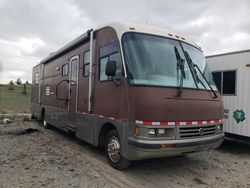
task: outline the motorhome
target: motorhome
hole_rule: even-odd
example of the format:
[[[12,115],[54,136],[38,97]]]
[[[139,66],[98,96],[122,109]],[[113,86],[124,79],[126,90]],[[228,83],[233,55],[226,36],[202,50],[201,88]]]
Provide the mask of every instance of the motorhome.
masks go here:
[[[74,133],[77,138],[95,146],[103,146],[109,163],[115,168],[120,169],[126,168],[131,161],[154,158],[183,155],[201,150],[218,147],[223,142],[222,119],[224,110],[220,95],[216,88],[202,52],[199,46],[187,38],[164,29],[147,25],[142,25],[118,23],[114,23],[95,29],[91,29],[65,46],[51,54],[37,65],[33,69],[32,100],[32,116],[42,120],[44,127],[53,126],[68,132]]]
[[[249,84],[250,80],[250,50],[242,50],[244,51],[239,51],[207,56],[207,62],[212,71],[215,83],[222,96],[225,107],[224,116],[224,130],[226,139],[246,142],[250,143],[250,126],[249,117],[250,113],[249,100],[250,88]]]

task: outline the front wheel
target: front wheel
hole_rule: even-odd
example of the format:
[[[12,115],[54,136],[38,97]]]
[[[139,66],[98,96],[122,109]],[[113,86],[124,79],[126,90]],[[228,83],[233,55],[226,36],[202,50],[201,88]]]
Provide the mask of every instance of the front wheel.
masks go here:
[[[105,150],[106,156],[110,165],[115,168],[121,170],[126,168],[130,165],[130,161],[126,159],[122,156],[122,152],[121,147],[119,135],[117,131],[117,130],[113,129],[115,130],[111,130],[107,135],[105,145]]]

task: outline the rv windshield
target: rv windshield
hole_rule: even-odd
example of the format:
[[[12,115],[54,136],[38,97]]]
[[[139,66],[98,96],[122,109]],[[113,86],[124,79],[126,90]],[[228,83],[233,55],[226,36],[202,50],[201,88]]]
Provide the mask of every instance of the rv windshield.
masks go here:
[[[182,43],[182,45],[184,49],[189,55],[192,61],[192,63],[196,64],[200,69],[207,81],[211,86],[212,88],[217,90],[214,82],[213,79],[212,75],[209,69],[204,56],[202,52],[196,48],[192,47],[192,46],[185,43]],[[205,89],[209,89],[209,87],[208,85],[201,74],[200,75],[199,71],[193,70],[198,78],[197,83],[199,88],[204,89],[205,86]]]
[[[181,71],[179,71],[179,60],[176,55],[176,49],[179,51],[180,58],[184,60],[183,64],[184,68],[185,77],[183,80],[183,88],[193,88],[202,87],[202,85],[196,84],[191,72],[190,68],[187,62],[180,42],[176,40],[170,39],[163,37],[144,34],[132,33],[126,33],[123,38],[124,57],[128,67],[128,75],[130,84],[135,85],[167,86],[170,87],[179,87],[180,83],[181,75]],[[192,53],[190,49],[186,48],[188,52]],[[196,65],[197,63],[200,68],[200,63],[195,61]],[[195,48],[189,45],[184,47],[186,47]],[[190,55],[192,59],[195,56]],[[204,70],[204,68],[201,67],[201,70]],[[204,57],[200,51],[200,54]],[[205,89],[209,89],[208,87]],[[207,70],[211,74],[211,73]]]

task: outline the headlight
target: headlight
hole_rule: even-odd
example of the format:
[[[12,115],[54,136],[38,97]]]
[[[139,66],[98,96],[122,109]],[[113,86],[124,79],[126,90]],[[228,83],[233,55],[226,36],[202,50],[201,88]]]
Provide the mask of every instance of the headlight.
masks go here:
[[[156,134],[156,133],[155,129],[148,129],[148,134],[152,136],[155,136]]]
[[[146,137],[162,137],[166,138],[170,139],[168,138],[173,138],[175,135],[175,129],[173,128],[153,128],[141,127],[137,127],[134,132],[135,134],[135,136]]]
[[[164,135],[165,133],[165,129],[158,129],[158,135]]]
[[[218,132],[223,131],[223,124],[218,124],[217,127],[217,131],[220,131]]]

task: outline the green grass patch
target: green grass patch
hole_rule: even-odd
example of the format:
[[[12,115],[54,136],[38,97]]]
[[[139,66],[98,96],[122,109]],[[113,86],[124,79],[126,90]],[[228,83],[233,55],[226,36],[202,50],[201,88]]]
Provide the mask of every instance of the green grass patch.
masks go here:
[[[10,114],[17,113],[30,113],[31,99],[31,88],[29,87],[26,88],[27,94],[23,94],[23,90],[24,92],[23,86],[15,86],[14,85],[13,90],[9,90],[9,86],[7,85],[0,85],[0,113],[12,113]]]

